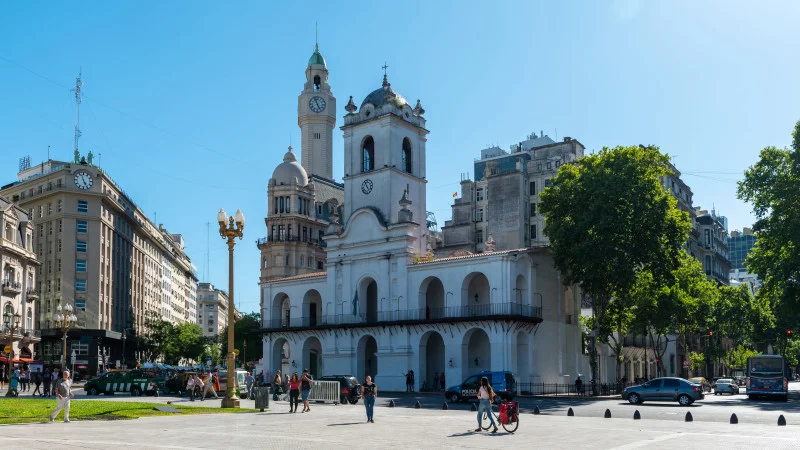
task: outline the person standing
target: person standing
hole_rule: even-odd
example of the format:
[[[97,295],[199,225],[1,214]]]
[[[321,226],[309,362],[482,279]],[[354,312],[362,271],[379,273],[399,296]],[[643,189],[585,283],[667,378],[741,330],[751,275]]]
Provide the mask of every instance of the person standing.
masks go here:
[[[411,370],[411,392],[414,392],[415,380],[415,374],[413,370]]]
[[[445,384],[445,373],[441,371],[439,380],[440,384],[440,388],[442,392],[443,391],[446,389]]]
[[[377,396],[377,385],[372,382],[371,376],[367,375],[365,379],[365,383],[362,387],[362,395],[364,402],[366,410],[367,420],[368,423],[374,423],[373,417],[375,400]]]
[[[57,409],[49,416],[50,422],[53,422],[63,408],[64,414],[64,422],[69,423],[70,400],[74,395],[71,390],[72,382],[70,378],[70,372],[64,369],[62,377],[55,386],[55,392],[57,399]]]
[[[35,386],[35,390],[33,391],[32,395],[37,395],[37,392],[41,397],[42,393],[41,389],[40,388],[42,381],[42,376],[41,369],[37,367],[37,371],[33,374],[33,381]]]
[[[0,389],[1,391],[4,387],[6,374],[5,371],[6,371],[5,366],[0,366]]]
[[[301,378],[301,392],[304,408],[303,413],[310,412],[309,399],[313,378],[309,373],[308,369],[303,369],[303,375]]]
[[[42,397],[50,397],[50,391],[51,383],[52,379],[49,367],[45,369],[42,379],[43,387]]]
[[[283,381],[281,375],[281,371],[276,371],[275,378],[274,376],[272,388],[273,392],[273,401],[277,401],[279,396],[282,392]]]
[[[195,389],[195,381],[193,376],[189,376],[187,382],[186,387],[186,391],[188,392],[190,399],[190,401],[194,401]]]
[[[254,392],[253,391],[254,379],[251,372],[249,370],[245,378],[245,382],[247,389],[247,398],[252,400]]]
[[[290,412],[295,413],[299,403],[300,389],[300,380],[296,371],[292,376],[288,383],[289,387],[289,394]]]
[[[583,387],[583,383],[580,376],[579,374],[575,382],[575,386],[576,392],[578,395],[582,395]]]
[[[411,375],[411,370],[409,369],[405,376],[406,382],[406,392],[411,392],[412,388]]]
[[[29,372],[25,369],[24,368],[20,370],[20,381],[21,387],[20,392],[25,392],[28,390],[29,382]]]
[[[494,420],[494,416],[491,409],[491,405],[494,401],[495,394],[486,376],[481,379],[481,385],[478,391],[477,396],[479,400],[479,404],[477,413],[478,427],[474,432],[480,432],[482,424],[482,416],[485,411],[493,427],[492,433],[496,433],[498,429]]]
[[[432,391],[434,391],[434,392],[439,390],[439,373],[438,371],[434,374],[433,378]]]

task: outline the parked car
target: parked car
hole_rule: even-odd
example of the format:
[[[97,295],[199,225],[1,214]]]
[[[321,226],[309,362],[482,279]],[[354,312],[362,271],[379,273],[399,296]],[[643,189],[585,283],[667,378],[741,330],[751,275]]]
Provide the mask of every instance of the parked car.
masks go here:
[[[693,377],[688,379],[689,382],[695,384],[700,385],[705,393],[709,393],[712,391],[712,387],[711,383],[708,382],[706,378],[702,377]]]
[[[716,382],[714,390],[714,395],[720,395],[723,393],[729,393],[732,395],[741,393],[738,384],[733,379],[729,378],[719,378]]]
[[[324,376],[318,379],[320,381],[334,381],[339,382],[340,388],[340,403],[344,404],[348,402],[353,405],[358,403],[361,393],[361,385],[353,375],[330,375],[328,376]]]
[[[628,387],[624,389],[621,395],[622,399],[627,401],[632,404],[637,404],[646,401],[676,401],[685,407],[696,401],[704,398],[703,388],[700,385],[692,383],[688,380],[680,378],[666,377],[664,378],[657,378],[642,384]]]
[[[98,394],[112,395],[117,392],[122,392],[129,393],[133,396],[149,395],[158,396],[158,387],[154,378],[139,370],[113,370],[91,379],[86,382],[84,388],[88,395],[100,395]]]
[[[484,371],[469,376],[459,385],[451,386],[445,390],[445,396],[447,400],[454,403],[461,401],[477,401],[477,394],[481,378],[486,377],[489,379],[493,389],[496,394],[495,400],[496,404],[503,400],[512,400],[516,391],[516,382],[512,373],[507,371],[503,372],[497,372]]]

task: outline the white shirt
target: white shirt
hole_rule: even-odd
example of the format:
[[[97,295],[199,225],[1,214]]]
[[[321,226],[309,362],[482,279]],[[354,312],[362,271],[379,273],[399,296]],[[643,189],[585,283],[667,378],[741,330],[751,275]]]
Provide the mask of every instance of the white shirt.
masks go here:
[[[479,390],[479,398],[482,400],[489,400],[490,396],[489,395],[488,389],[487,389],[483,386],[481,386]]]

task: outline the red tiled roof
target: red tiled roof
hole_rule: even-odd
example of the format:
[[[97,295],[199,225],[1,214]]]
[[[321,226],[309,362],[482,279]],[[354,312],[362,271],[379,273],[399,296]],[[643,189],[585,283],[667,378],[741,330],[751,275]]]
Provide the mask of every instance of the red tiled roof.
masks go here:
[[[280,278],[270,280],[265,283],[268,283],[280,281],[288,281],[300,279],[320,277],[326,276],[328,272],[315,272],[311,273],[299,275]]]
[[[536,248],[530,247],[528,248],[524,248],[501,251],[493,252],[486,252],[460,256],[453,256],[433,259],[431,260],[423,260],[412,263],[414,265],[432,263],[447,261],[459,260],[490,256],[501,255],[512,253],[518,253],[527,252]]]

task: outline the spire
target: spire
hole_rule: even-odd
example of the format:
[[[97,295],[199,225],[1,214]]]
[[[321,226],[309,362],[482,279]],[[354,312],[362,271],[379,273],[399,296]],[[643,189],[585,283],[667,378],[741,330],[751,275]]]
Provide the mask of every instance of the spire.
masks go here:
[[[353,97],[351,96],[350,96],[348,104],[345,106],[345,110],[349,113],[353,113],[358,109],[353,101]]]
[[[382,67],[384,71],[384,75],[382,85],[385,88],[389,87],[390,85],[389,81],[388,83],[387,70],[389,66],[388,66],[385,61],[384,66],[382,66]]]
[[[315,34],[315,50],[309,60],[308,64],[309,66],[314,65],[320,65],[327,66],[323,56],[321,54],[319,49],[318,38],[318,25]]]
[[[293,149],[291,145],[288,148],[288,150],[283,159],[284,162],[297,162],[296,157],[294,153],[293,154]]]

